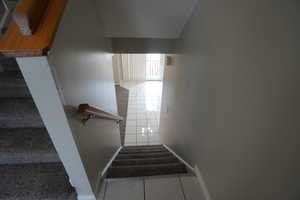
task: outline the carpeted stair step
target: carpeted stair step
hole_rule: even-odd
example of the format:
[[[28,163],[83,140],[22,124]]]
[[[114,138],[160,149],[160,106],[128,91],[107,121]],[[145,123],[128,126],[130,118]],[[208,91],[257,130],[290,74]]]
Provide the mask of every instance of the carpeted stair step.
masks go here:
[[[142,149],[140,150],[122,150],[121,149],[120,154],[132,154],[147,153],[161,153],[168,152],[167,149]]]
[[[122,151],[132,151],[147,150],[165,150],[165,147],[161,145],[146,145],[144,146],[127,146],[123,147]]]
[[[45,164],[30,164],[8,165],[0,165],[0,199],[11,200],[20,200],[18,199],[27,200],[75,200],[76,196],[75,192],[70,183],[67,175],[62,164],[60,163],[49,163]]]
[[[21,73],[19,72],[17,73],[13,72],[9,71],[11,72],[4,72],[0,73],[0,98],[7,97],[31,97],[30,93],[28,89]]]
[[[179,161],[176,157],[172,156],[168,156],[170,157],[151,158],[132,159],[126,159],[114,160],[112,164],[112,166],[117,166],[140,165],[144,165],[159,164],[176,163],[180,162]]]
[[[110,167],[108,171],[107,178],[114,178],[129,177],[150,176],[161,175],[176,174],[187,173],[185,165],[181,163],[172,163],[168,164],[164,164],[146,165],[136,165],[124,166]]]
[[[165,152],[161,153],[147,153],[131,154],[120,154],[116,157],[116,161],[118,159],[131,159],[148,158],[152,158],[165,157],[172,156],[173,154],[169,152]]]
[[[19,67],[15,59],[13,58],[2,58],[0,59],[1,67],[2,69],[3,67],[4,72],[13,71],[20,71]]]
[[[13,128],[34,127],[42,127],[44,126],[42,120],[36,107],[32,99],[30,98],[0,98],[0,128]]]
[[[36,163],[61,162],[46,129],[42,128],[17,128],[15,129],[0,129],[1,134],[0,135],[0,164],[13,164]]]

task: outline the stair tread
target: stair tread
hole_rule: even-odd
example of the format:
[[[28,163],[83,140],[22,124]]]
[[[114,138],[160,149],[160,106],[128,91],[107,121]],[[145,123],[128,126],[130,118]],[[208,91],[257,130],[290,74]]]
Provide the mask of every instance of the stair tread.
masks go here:
[[[1,72],[0,75],[0,88],[7,87],[26,87],[26,84],[24,79],[21,73],[22,72],[7,71],[9,72]]]
[[[33,199],[65,200],[66,199],[71,200],[76,199],[76,195],[74,190],[70,183],[67,175],[62,164],[60,163],[48,163],[46,164],[30,164],[8,165],[0,165],[0,172],[1,176],[0,181],[0,199],[22,199],[26,200]]]
[[[167,149],[157,149],[153,150],[149,149],[150,150],[131,150],[127,151],[129,150],[125,151],[127,150],[123,151],[120,151],[120,154],[132,154],[147,153],[152,153],[163,152],[161,153],[166,152],[168,152]]]
[[[148,165],[140,165],[120,166],[113,166],[108,169],[108,171],[107,178],[111,178],[130,177],[149,176],[160,175],[174,174],[187,173],[186,167],[183,163],[177,162],[179,163],[158,164]]]
[[[0,128],[14,128],[35,127],[44,127],[42,120],[36,107],[33,100],[30,98],[0,98]]]
[[[7,97],[29,97],[31,96],[29,90],[26,85],[25,81],[23,78],[22,74],[20,72],[16,72],[11,71],[7,72],[1,72],[0,75],[0,98]]]
[[[1,62],[1,66],[5,72],[10,71],[20,71],[19,67],[16,61],[16,59],[12,58],[1,58],[0,61]]]
[[[124,146],[123,149],[125,150],[129,149],[127,150],[136,149],[142,149],[157,148],[164,148],[164,146],[162,145],[137,145],[133,146]]]
[[[7,164],[28,163],[32,163],[59,162],[60,160],[58,156],[54,146],[45,128],[17,128],[15,129],[0,129],[1,134],[0,135],[0,164]]]
[[[176,163],[159,164],[145,165],[136,165],[120,166],[111,166],[111,168],[130,168],[128,169],[133,168],[147,168],[158,167],[171,166],[184,165],[184,164],[180,162],[176,162]]]
[[[74,189],[69,183],[69,179],[52,142],[44,126],[43,122],[27,87],[18,65],[14,59],[1,59],[0,86],[0,179],[0,199],[20,199],[27,200],[36,199],[59,200],[75,200],[77,196]]]
[[[174,163],[179,161],[176,157],[172,156],[167,157],[151,158],[129,159],[121,159],[119,160],[117,159],[113,161],[112,166],[132,165],[136,165],[157,164],[170,163]]]
[[[151,158],[160,157],[164,157],[168,156],[173,155],[172,153],[168,152],[164,152],[162,153],[147,153],[131,154],[120,154],[115,158],[118,159],[123,159],[138,158]]]

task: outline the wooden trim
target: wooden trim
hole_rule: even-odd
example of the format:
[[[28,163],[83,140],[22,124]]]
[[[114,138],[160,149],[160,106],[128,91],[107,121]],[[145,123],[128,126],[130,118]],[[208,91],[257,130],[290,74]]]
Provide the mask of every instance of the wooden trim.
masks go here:
[[[116,115],[112,113],[107,112],[95,107],[91,106],[88,104],[80,104],[78,107],[78,113],[85,115],[93,115],[98,118],[108,119],[118,121],[122,121],[123,119],[123,117]]]
[[[33,35],[27,36],[23,36],[15,22],[12,20],[7,30],[0,40],[0,57],[24,57],[43,56],[47,55],[47,54],[50,49],[58,26],[66,4],[67,0],[50,0],[44,14],[41,19],[41,21],[36,31]]]

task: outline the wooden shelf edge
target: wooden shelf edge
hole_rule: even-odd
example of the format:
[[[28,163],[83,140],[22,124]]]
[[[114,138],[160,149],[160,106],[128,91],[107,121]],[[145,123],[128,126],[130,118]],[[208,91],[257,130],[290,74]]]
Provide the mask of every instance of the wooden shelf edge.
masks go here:
[[[35,34],[30,36],[23,36],[20,31],[16,24],[12,21],[9,26],[6,32],[0,40],[0,57],[27,57],[46,56],[51,48],[52,43],[55,37],[65,6],[66,6],[67,0],[50,0],[44,15],[37,30]]]

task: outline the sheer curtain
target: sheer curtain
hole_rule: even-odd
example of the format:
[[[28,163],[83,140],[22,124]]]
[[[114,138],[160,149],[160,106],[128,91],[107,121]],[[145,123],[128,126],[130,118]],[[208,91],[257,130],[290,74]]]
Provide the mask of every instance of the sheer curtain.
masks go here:
[[[122,62],[123,80],[126,81],[141,81],[146,80],[146,54],[122,54],[121,57]]]
[[[157,80],[162,80],[164,64],[164,55],[160,54],[117,54],[113,56],[116,58],[114,60],[113,58],[114,73],[115,81],[118,82],[119,80],[128,81],[134,81]]]

